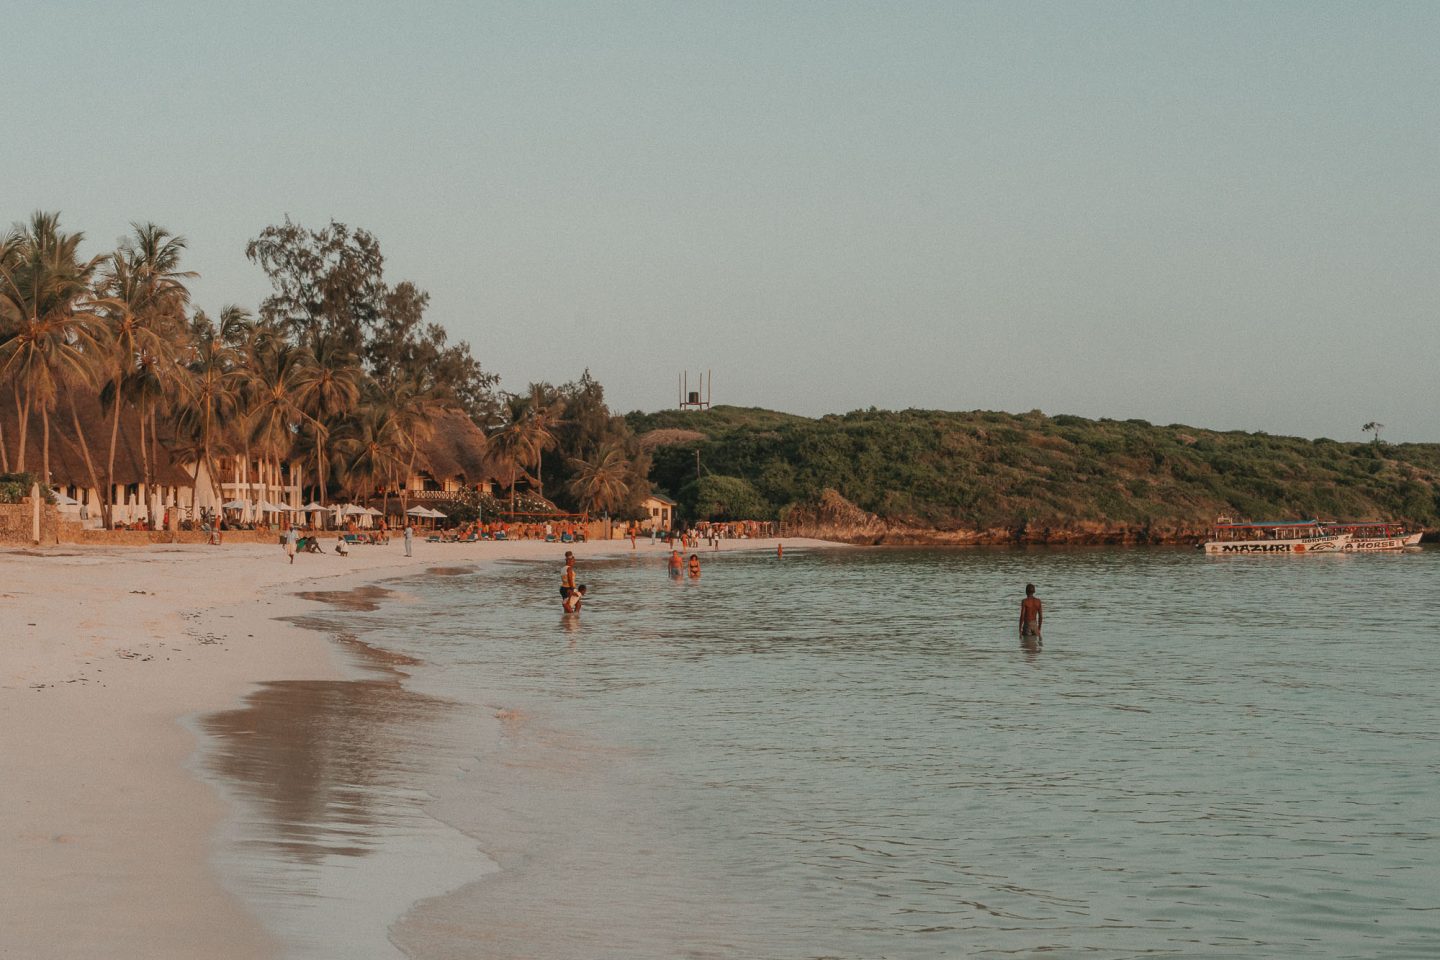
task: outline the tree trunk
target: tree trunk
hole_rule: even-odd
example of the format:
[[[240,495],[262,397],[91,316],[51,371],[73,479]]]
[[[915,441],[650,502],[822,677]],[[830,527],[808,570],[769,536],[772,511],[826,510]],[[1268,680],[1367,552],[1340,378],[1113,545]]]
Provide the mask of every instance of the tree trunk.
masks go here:
[[[142,487],[144,494],[146,515],[150,528],[154,529],[153,514],[150,508],[152,486],[150,480],[149,454],[146,442],[146,414],[142,405],[139,417],[139,428],[140,432],[139,443],[142,461]]]
[[[50,482],[49,455],[49,442],[50,432],[49,427],[48,408],[43,402],[40,406],[42,418],[42,480],[47,486]]]
[[[19,402],[19,395],[18,384],[16,389],[17,407],[19,411],[19,417],[17,463],[16,472],[25,472],[26,462],[26,453],[28,426],[32,395],[31,385],[27,384],[25,392],[25,399],[23,405]]]
[[[98,490],[100,486],[95,470],[88,444],[81,426],[75,404],[74,391],[70,390],[67,394],[72,423],[75,430],[92,487]]]
[[[9,472],[9,458],[4,438],[3,421],[3,417],[0,417],[0,472]]]
[[[122,400],[120,396],[117,383],[117,391],[114,399],[115,409],[113,416],[106,477],[106,484],[103,492],[102,511],[105,529],[113,529],[114,483],[114,465]]]

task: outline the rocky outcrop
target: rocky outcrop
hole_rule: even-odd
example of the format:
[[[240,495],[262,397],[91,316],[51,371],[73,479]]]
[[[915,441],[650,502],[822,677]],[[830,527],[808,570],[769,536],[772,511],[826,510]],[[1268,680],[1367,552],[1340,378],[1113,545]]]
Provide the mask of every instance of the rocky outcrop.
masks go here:
[[[1122,544],[1185,545],[1202,542],[1207,532],[1205,525],[1145,525],[1078,520],[1071,523],[1020,523],[1013,527],[971,528],[958,527],[943,529],[888,522],[855,506],[836,491],[827,489],[816,502],[795,506],[783,517],[783,533],[788,536],[801,536],[855,544],[923,545],[952,546],[1023,544],[1076,545]]]

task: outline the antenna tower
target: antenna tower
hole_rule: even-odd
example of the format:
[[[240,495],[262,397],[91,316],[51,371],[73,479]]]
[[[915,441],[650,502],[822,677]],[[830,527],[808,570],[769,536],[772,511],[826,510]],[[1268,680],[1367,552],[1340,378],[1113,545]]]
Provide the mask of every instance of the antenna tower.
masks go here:
[[[711,390],[713,378],[712,372],[708,370],[699,375],[698,380],[697,390],[690,392],[688,384],[688,371],[682,373],[679,378],[679,408],[683,410],[695,409],[700,410],[707,410],[711,405]]]

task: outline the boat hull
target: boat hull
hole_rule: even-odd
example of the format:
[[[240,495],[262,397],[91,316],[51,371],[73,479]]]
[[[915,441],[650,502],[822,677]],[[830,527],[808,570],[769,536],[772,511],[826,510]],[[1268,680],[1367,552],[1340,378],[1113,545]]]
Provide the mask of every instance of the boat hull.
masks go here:
[[[1343,548],[1347,552],[1368,552],[1394,550],[1399,550],[1418,545],[1422,536],[1421,532],[1395,537],[1355,537]]]
[[[1351,539],[1347,533],[1322,537],[1305,537],[1301,538],[1227,541],[1217,540],[1208,541],[1202,545],[1206,554],[1281,554],[1336,553],[1344,551]]]

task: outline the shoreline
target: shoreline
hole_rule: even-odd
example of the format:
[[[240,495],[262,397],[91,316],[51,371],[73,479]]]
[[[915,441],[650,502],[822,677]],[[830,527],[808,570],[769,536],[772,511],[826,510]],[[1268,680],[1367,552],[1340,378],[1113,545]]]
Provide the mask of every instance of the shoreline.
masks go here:
[[[262,683],[287,680],[352,681],[366,672],[333,636],[285,619],[317,614],[325,598],[300,594],[346,591],[460,562],[479,569],[499,560],[555,561],[571,548],[580,559],[631,553],[628,542],[432,544],[416,541],[414,558],[405,558],[400,545],[355,548],[349,557],[301,555],[292,568],[277,545],[30,548],[0,552],[0,598],[17,630],[0,644],[0,801],[10,813],[1,845],[8,865],[0,886],[0,951],[33,958],[102,955],[115,958],[263,958],[278,955],[281,947],[241,900],[226,889],[211,859],[231,806],[198,770],[201,717],[239,707]],[[774,549],[776,540],[725,541],[726,551]],[[821,541],[781,538],[793,546],[844,546]],[[662,545],[637,547],[659,558]]]

